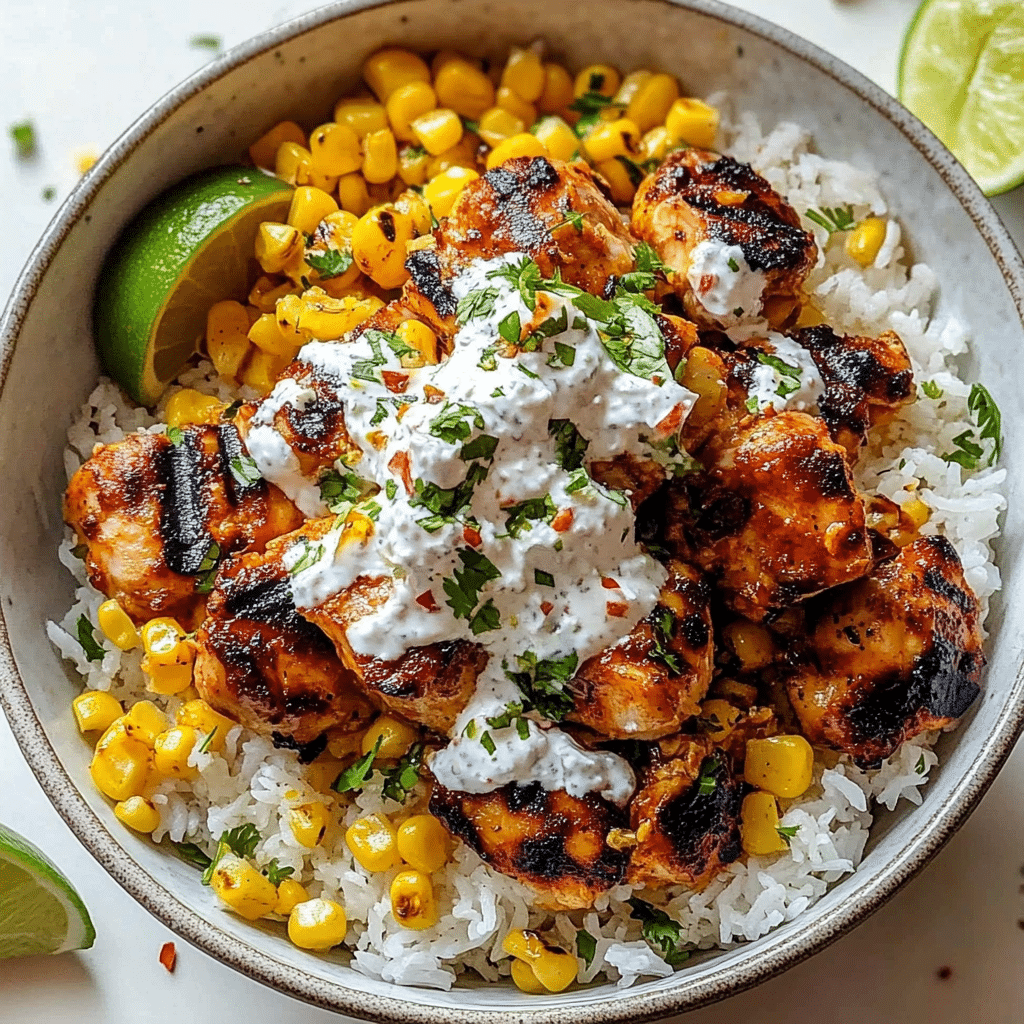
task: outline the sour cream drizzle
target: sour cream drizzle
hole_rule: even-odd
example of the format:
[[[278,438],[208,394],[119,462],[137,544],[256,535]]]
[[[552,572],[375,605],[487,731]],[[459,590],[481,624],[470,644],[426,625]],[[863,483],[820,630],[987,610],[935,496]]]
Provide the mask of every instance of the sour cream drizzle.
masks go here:
[[[434,755],[429,766],[442,786],[482,793],[512,782],[533,782],[580,797],[592,791],[623,805],[636,784],[627,762],[613,754],[586,750],[540,716],[513,714],[524,695],[507,673],[528,672],[537,663],[559,664],[566,681],[576,666],[618,641],[652,610],[668,573],[634,541],[634,518],[627,494],[607,490],[589,477],[586,466],[625,453],[662,460],[695,397],[664,373],[648,379],[625,371],[612,359],[599,333],[601,323],[582,314],[569,295],[538,290],[536,312],[503,270],[519,266],[526,257],[514,255],[471,264],[452,284],[462,310],[476,298],[475,315],[465,314],[450,357],[441,365],[403,370],[398,339],[370,331],[351,342],[315,342],[304,347],[298,358],[343,381],[337,397],[344,407],[346,428],[364,454],[354,472],[382,488],[372,501],[356,507],[376,520],[368,537],[348,541],[343,518],[319,544],[296,543],[285,555],[297,607],[314,608],[364,575],[391,580],[391,595],[381,608],[350,626],[347,635],[354,651],[386,660],[397,659],[410,648],[460,638],[483,645],[490,656],[473,698],[454,725],[449,746]],[[523,326],[544,318],[547,336],[533,335],[537,350],[502,355],[514,313]],[[304,398],[283,380],[270,396],[269,406]],[[409,381],[399,395],[384,386],[381,370],[406,374]],[[260,467],[274,446],[260,433],[254,458]],[[273,412],[260,413],[257,430],[272,430]],[[648,314],[637,313],[636,329],[656,329]]]
[[[766,277],[763,271],[752,269],[746,260],[741,247],[713,239],[708,239],[701,242],[693,249],[687,279],[699,304],[725,327],[757,317],[761,310]]]
[[[770,348],[767,361],[761,361],[753,369],[751,385],[748,390],[751,411],[761,411],[772,406],[777,413],[787,409],[806,411],[815,408],[825,389],[821,376],[810,352],[791,339],[772,331],[767,338]]]

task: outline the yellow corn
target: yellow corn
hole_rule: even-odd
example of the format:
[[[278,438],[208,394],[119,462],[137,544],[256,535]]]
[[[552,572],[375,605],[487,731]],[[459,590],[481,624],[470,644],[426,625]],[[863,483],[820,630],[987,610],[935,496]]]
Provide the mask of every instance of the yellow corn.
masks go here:
[[[439,105],[453,110],[462,117],[475,120],[486,110],[495,104],[495,91],[493,83],[478,67],[463,58],[455,56],[445,62],[435,73],[434,87]]]
[[[350,125],[331,122],[320,126],[311,133],[309,141],[309,150],[314,171],[326,177],[336,177],[359,170],[362,164],[362,154],[359,137]]]
[[[181,705],[174,716],[178,725],[193,727],[204,739],[208,751],[217,752],[222,750],[228,733],[235,723],[217,712],[203,699],[192,699]]]
[[[421,321],[415,320],[402,321],[395,332],[402,342],[417,351],[419,357],[403,356],[401,361],[403,366],[410,368],[426,365],[436,365],[440,360],[440,352],[438,339],[436,333],[427,325]]]
[[[719,111],[696,98],[678,98],[672,104],[666,117],[665,125],[673,141],[679,141],[701,148],[710,148],[714,145],[719,123]]]
[[[624,101],[628,104],[625,116],[636,123],[641,132],[645,132],[664,122],[673,104],[679,97],[678,85],[674,76],[659,73],[650,75],[638,85],[633,95]]]
[[[249,149],[249,154],[254,164],[258,167],[269,170],[275,170],[276,157],[281,145],[286,142],[291,142],[304,147],[306,143],[306,137],[300,126],[291,121],[282,121],[273,127],[256,141]]]
[[[406,245],[414,236],[412,217],[392,207],[376,207],[364,215],[352,229],[352,255],[360,270],[382,287],[388,289],[400,287],[409,277],[405,267]]]
[[[660,161],[664,159],[673,142],[667,128],[663,125],[659,125],[644,134],[641,140],[639,150],[639,160],[644,161],[653,159]]]
[[[104,731],[123,714],[123,707],[108,691],[89,690],[77,696],[72,703],[73,712],[79,729],[82,733],[100,731]]]
[[[497,90],[496,101],[497,106],[510,112],[523,121],[525,125],[532,126],[537,119],[537,110],[534,104],[523,99],[513,90],[507,86],[502,86]]]
[[[685,366],[680,382],[698,396],[690,413],[693,424],[697,426],[711,422],[725,407],[727,396],[726,380],[728,373],[723,360],[717,353],[707,347],[698,345],[690,349],[686,355]]]
[[[287,361],[293,358],[299,346],[292,331],[282,332],[276,314],[268,313],[262,315],[251,327],[248,334],[248,339],[260,350],[274,357],[283,358]]]
[[[704,702],[701,708],[700,722],[708,736],[716,743],[722,742],[733,730],[741,715],[741,711],[724,699],[709,699]]]
[[[744,797],[741,810],[741,841],[744,852],[751,855],[761,856],[784,852],[789,848],[779,832],[779,815],[775,796],[768,792],[758,791]]]
[[[264,222],[260,224],[255,244],[255,255],[263,270],[268,273],[278,273],[302,258],[304,251],[303,239],[297,228],[290,224],[282,224],[274,222]]]
[[[574,84],[574,96],[578,97],[587,92],[593,92],[609,97],[613,97],[621,85],[621,76],[616,69],[608,65],[596,64],[584,68],[576,77]]]
[[[288,917],[296,906],[309,900],[309,895],[304,886],[300,883],[291,878],[286,878],[279,883],[277,899],[273,912],[281,916]]]
[[[198,770],[187,762],[194,748],[201,740],[198,731],[190,726],[175,725],[157,736],[154,745],[154,768],[163,777],[192,780],[198,777]]]
[[[344,909],[339,903],[326,899],[318,898],[305,901],[296,905],[289,916],[288,925],[288,935],[293,944],[303,949],[324,952],[342,943],[347,932],[347,922]]]
[[[517,47],[512,47],[501,77],[501,85],[512,90],[522,99],[532,103],[540,97],[543,91],[546,78],[543,66],[539,56],[534,50]]]
[[[364,322],[379,308],[379,303],[350,296],[335,298],[319,287],[314,287],[307,290],[297,307],[296,324],[302,337],[323,341],[331,341],[340,339]],[[278,318],[283,315],[279,306]]]
[[[493,148],[507,139],[525,132],[527,127],[526,122],[514,114],[500,107],[493,107],[482,115],[479,122],[479,134],[484,141]]]
[[[406,185],[423,185],[427,178],[427,169],[431,160],[430,156],[422,147],[414,146],[406,146],[398,151],[398,175]]]
[[[539,157],[548,155],[547,148],[539,138],[531,133],[526,132],[512,136],[495,146],[487,156],[486,166],[488,170],[501,165],[508,160],[520,157]]]
[[[457,145],[463,136],[463,124],[457,113],[453,109],[439,108],[423,114],[414,119],[411,124],[411,130],[420,145],[435,157]]]
[[[421,81],[413,81],[400,86],[391,93],[385,105],[391,129],[398,140],[410,142],[415,139],[410,125],[414,119],[438,107],[437,95],[429,83]]]
[[[427,166],[427,180],[431,179],[450,167],[458,166],[473,170],[477,168],[477,152],[480,146],[480,137],[473,134],[464,133],[459,142],[454,146],[435,156],[431,157]]]
[[[811,784],[814,756],[812,747],[802,735],[779,735],[762,739],[751,739],[747,741],[744,768],[744,777],[748,783],[782,798],[792,799],[803,794]]]
[[[364,80],[380,101],[383,103],[401,86],[414,81],[429,83],[431,79],[430,67],[418,56],[409,50],[398,48],[385,48],[367,58],[363,65],[362,72]]]
[[[449,835],[439,820],[430,814],[419,814],[407,819],[397,830],[397,849],[403,860],[419,871],[430,874],[438,870],[447,862],[449,854]]]
[[[417,729],[400,720],[384,713],[374,721],[364,734],[362,742],[362,754],[369,753],[376,745],[379,738],[381,742],[377,756],[383,759],[396,760],[403,756],[418,736]]]
[[[753,670],[762,668],[771,663],[775,656],[775,646],[770,633],[764,627],[751,622],[738,620],[727,625],[723,630],[724,638],[739,659],[743,670]]]
[[[293,194],[286,223],[304,234],[312,234],[317,228],[322,220],[332,213],[338,212],[338,205],[331,195],[313,186],[298,186]]]
[[[140,637],[135,624],[116,600],[108,600],[101,604],[97,612],[97,622],[100,629],[108,639],[124,652],[133,649],[140,643]]]
[[[552,115],[543,118],[534,126],[533,133],[544,145],[551,156],[557,159],[569,161],[579,152],[580,141],[570,126],[559,116]]]
[[[288,814],[288,821],[290,829],[297,842],[306,847],[311,849],[317,846],[322,840],[329,822],[329,813],[325,805],[319,802],[313,802],[289,809]]]
[[[279,147],[275,158],[274,172],[277,177],[293,185],[307,182],[312,172],[312,159],[309,150],[297,143],[285,141]]]
[[[428,875],[414,869],[400,871],[390,885],[391,910],[396,921],[402,926],[416,930],[422,930],[431,927],[437,923],[439,916],[432,883]]]
[[[397,173],[398,165],[397,148],[394,134],[390,129],[386,128],[367,135],[364,140],[364,161],[362,171],[363,177],[370,183],[382,183],[390,181]]]
[[[452,166],[431,179],[424,187],[423,195],[437,219],[448,216],[457,198],[466,185],[479,178],[479,173],[459,166]]]
[[[169,427],[181,427],[193,424],[214,423],[218,421],[220,412],[225,408],[224,403],[214,397],[189,388],[183,388],[172,395],[165,406],[164,417]]]
[[[140,739],[130,734],[123,718],[119,718],[109,726],[97,744],[89,769],[93,782],[102,793],[115,801],[123,801],[142,794],[149,782],[152,765],[152,752],[149,746]]]
[[[195,652],[195,646],[185,639],[185,632],[174,619],[163,617],[148,621],[142,628],[142,639],[146,654],[142,662],[142,668],[149,676],[148,687],[155,692],[162,694],[176,694],[187,688],[192,681]]]
[[[160,825],[160,815],[153,803],[141,796],[136,795],[115,804],[114,813],[118,820],[128,827],[143,834],[150,834]]]
[[[137,701],[124,715],[123,721],[126,734],[132,738],[138,740],[148,747],[152,749],[158,735],[167,728],[168,721],[164,713],[152,702],[148,700]]]
[[[359,864],[366,870],[372,872],[386,871],[401,864],[401,856],[398,849],[396,832],[390,821],[383,814],[375,814],[359,819],[349,826],[345,834],[346,844]]]
[[[530,966],[538,982],[549,992],[561,992],[575,980],[577,972],[577,962],[575,957],[557,947],[549,946],[536,932],[513,929],[505,938],[502,945],[505,952]]]
[[[586,136],[585,146],[587,154],[593,162],[599,164],[612,160],[618,156],[632,157],[637,153],[641,135],[638,126],[628,118],[620,118],[614,121],[599,124]]]
[[[913,498],[906,504],[902,506],[902,512],[908,516],[915,530],[918,530],[930,519],[931,511],[927,505],[918,498]]]
[[[365,178],[359,173],[344,175],[339,179],[338,189],[339,201],[343,210],[351,213],[358,217],[363,215],[369,209],[371,204]]]
[[[353,98],[343,98],[335,106],[334,121],[352,129],[360,141],[368,134],[386,128],[388,124],[385,106],[371,99]]]
[[[887,230],[887,222],[884,218],[876,217],[869,217],[861,221],[847,237],[845,247],[847,254],[863,267],[871,266],[877,257],[885,238]]]
[[[514,959],[511,964],[511,976],[517,988],[528,994],[545,994],[549,991],[537,978],[531,966],[523,960]]]
[[[430,207],[419,191],[408,189],[399,194],[393,203],[395,208],[400,214],[407,215],[410,219],[414,236],[428,234],[431,229]]]
[[[249,328],[249,319],[245,306],[233,300],[224,300],[213,305],[207,314],[206,333],[206,343],[207,351],[217,371],[222,377],[231,378],[235,377],[248,351],[249,346],[247,335]]]
[[[240,381],[265,395],[271,391],[278,377],[291,360],[288,356],[280,357],[262,349],[256,348],[252,352],[248,361],[243,368],[240,374]]]
[[[430,66],[435,82],[442,69],[452,62],[462,60],[474,67],[481,68],[481,63],[479,60],[469,59],[459,52],[453,49],[443,48],[436,53],[431,60]]]
[[[619,206],[631,203],[636,192],[636,188],[626,167],[622,162],[616,159],[612,159],[598,164],[596,168],[609,184],[613,200]]]
[[[234,911],[247,920],[254,921],[274,911],[278,897],[277,888],[250,863],[232,854],[225,854],[217,864],[211,876],[210,884],[215,893]]]

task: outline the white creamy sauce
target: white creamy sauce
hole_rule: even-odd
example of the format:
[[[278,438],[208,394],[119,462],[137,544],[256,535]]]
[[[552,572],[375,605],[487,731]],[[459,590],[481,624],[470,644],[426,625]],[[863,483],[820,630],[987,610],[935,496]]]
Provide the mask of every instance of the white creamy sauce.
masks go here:
[[[598,330],[603,324],[581,314],[571,296],[537,290],[552,334],[532,339],[538,350],[503,356],[499,328],[514,313],[525,326],[536,316],[514,283],[499,275],[525,259],[519,255],[473,263],[452,285],[457,300],[483,299],[456,335],[452,355],[439,366],[402,370],[400,342],[371,331],[350,342],[313,342],[302,349],[299,359],[337,375],[347,430],[364,455],[351,471],[381,487],[371,502],[356,507],[375,521],[367,538],[347,539],[343,517],[321,542],[297,544],[286,554],[296,606],[314,608],[361,576],[387,577],[392,593],[380,609],[350,625],[346,636],[356,652],[387,660],[398,659],[411,647],[460,638],[483,645],[490,657],[474,696],[452,729],[453,742],[433,756],[430,767],[442,786],[481,793],[512,782],[536,781],[579,797],[593,791],[623,805],[636,784],[627,762],[611,753],[585,750],[535,712],[511,724],[487,725],[524,699],[505,671],[530,673],[537,663],[568,665],[559,678],[567,682],[577,667],[624,636],[653,609],[668,572],[634,541],[634,516],[626,493],[608,491],[589,477],[587,465],[622,453],[686,464],[671,443],[695,396],[672,379],[663,356],[642,342],[658,334],[652,318],[638,306],[623,305],[627,325],[648,359],[628,364],[654,378],[637,376],[615,365]],[[286,494],[302,494],[268,439],[259,434],[254,460],[266,477],[287,482]],[[396,395],[383,384],[379,369],[407,374],[407,387]],[[303,399],[282,380],[272,394],[267,407]],[[255,431],[273,430],[271,411],[254,419]],[[586,442],[585,456],[572,444],[575,433]]]
[[[757,412],[772,406],[777,413],[785,410],[808,411],[814,409],[824,391],[824,385],[811,353],[789,338],[772,331],[767,338],[771,348],[767,361],[760,362],[754,367],[752,383],[748,391],[751,402],[756,402]]]
[[[708,239],[699,243],[693,250],[687,279],[697,300],[703,308],[725,327],[754,318],[760,313],[766,278],[764,272],[752,269],[746,260],[740,246],[726,244],[717,240]]]

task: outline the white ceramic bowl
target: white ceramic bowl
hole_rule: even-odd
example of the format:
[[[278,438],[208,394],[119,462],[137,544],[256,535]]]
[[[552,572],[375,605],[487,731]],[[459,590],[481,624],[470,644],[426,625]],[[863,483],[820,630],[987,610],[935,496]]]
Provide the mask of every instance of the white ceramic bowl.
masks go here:
[[[3,318],[0,408],[0,610],[0,694],[18,740],[47,794],[77,835],[120,884],[179,935],[252,977],[318,1005],[379,1021],[554,1022],[645,1020],[697,1006],[753,985],[816,951],[866,916],[923,866],[965,819],[1006,757],[1023,722],[1024,532],[1020,483],[1024,478],[1024,330],[1024,265],[991,208],[950,154],[909,113],[851,69],[781,29],[710,0],[578,0],[570,6],[543,0],[420,0],[387,3],[353,0],[316,12],[237,47],[182,84],[140,118],[101,159],[60,210],[30,260]],[[218,908],[191,868],[115,823],[110,806],[88,779],[89,748],[76,731],[68,704],[79,686],[45,638],[44,623],[67,609],[73,585],[54,555],[61,532],[64,433],[99,372],[90,337],[90,306],[97,268],[117,232],[149,199],[190,172],[237,158],[263,129],[288,115],[311,127],[327,119],[334,99],[357,84],[362,57],[387,42],[427,50],[448,46],[498,57],[511,44],[541,36],[576,68],[599,58],[625,68],[649,66],[677,73],[687,90],[701,94],[724,88],[767,124],[788,118],[812,129],[820,153],[875,168],[916,252],[934,266],[941,284],[940,309],[960,314],[975,331],[967,378],[984,380],[1003,409],[1010,506],[1000,547],[1004,589],[993,610],[984,693],[959,730],[940,742],[942,761],[919,806],[879,817],[860,868],[796,921],[757,941],[695,960],[671,977],[623,990],[605,984],[551,997],[528,997],[508,987],[481,985],[444,992],[392,987],[355,973],[337,961],[296,950],[278,928],[250,925]]]

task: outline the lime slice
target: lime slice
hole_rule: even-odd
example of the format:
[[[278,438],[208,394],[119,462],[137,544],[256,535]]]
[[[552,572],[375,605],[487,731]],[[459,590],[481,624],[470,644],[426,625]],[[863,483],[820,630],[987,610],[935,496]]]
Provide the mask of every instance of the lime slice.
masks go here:
[[[946,144],[988,196],[1006,191],[1024,182],[1024,4],[1019,0],[923,0],[905,38],[898,74],[898,97]]]
[[[94,305],[94,325],[98,349],[106,372],[137,402],[152,406],[193,354],[203,334],[207,310],[217,301],[233,298],[244,301],[248,291],[256,235],[261,221],[285,219],[291,199],[291,186],[251,168],[229,165],[191,177],[155,199],[129,224],[112,249],[101,272]]]
[[[21,836],[0,825],[0,959],[30,955],[58,953],[91,947],[96,936],[87,910],[68,880],[44,854]]]

